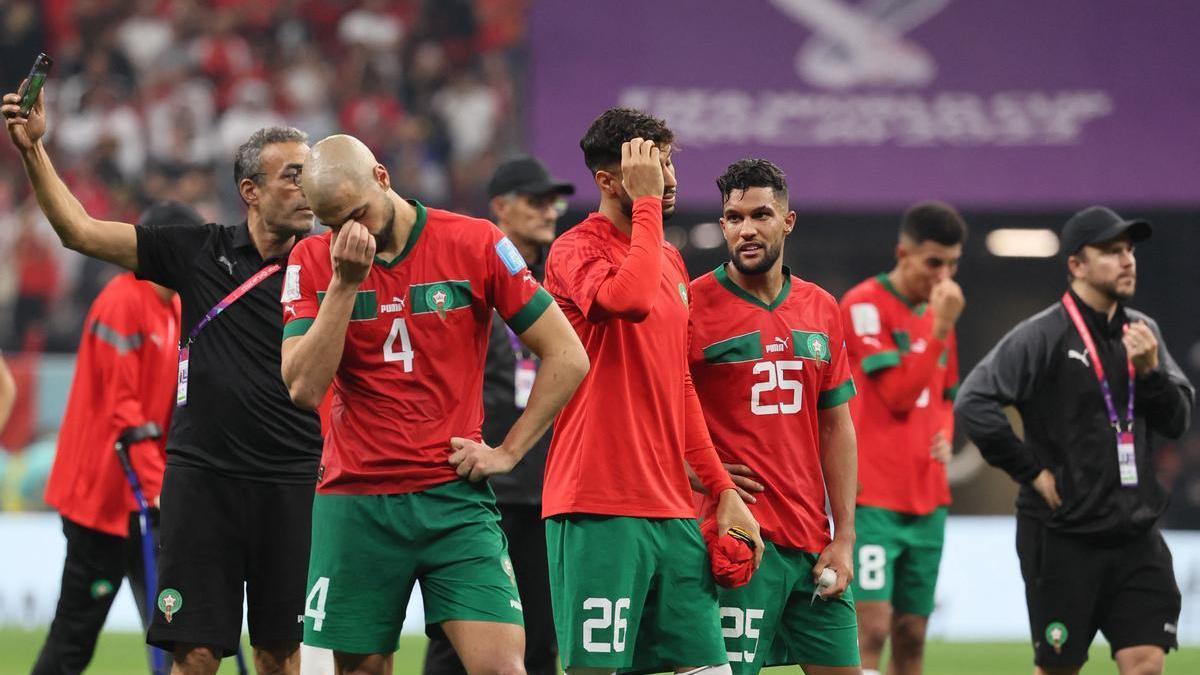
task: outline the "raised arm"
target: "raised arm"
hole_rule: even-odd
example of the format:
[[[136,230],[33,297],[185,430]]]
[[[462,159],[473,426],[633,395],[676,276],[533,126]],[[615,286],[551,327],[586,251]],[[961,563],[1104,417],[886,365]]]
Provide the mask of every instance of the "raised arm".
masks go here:
[[[65,246],[86,255],[113,263],[130,270],[137,271],[137,240],[134,226],[129,223],[99,220],[89,215],[58,175],[41,141],[46,129],[46,116],[43,91],[27,119],[20,115],[19,98],[16,93],[5,94],[0,112],[4,117],[11,140],[20,152],[25,169],[41,209]]]

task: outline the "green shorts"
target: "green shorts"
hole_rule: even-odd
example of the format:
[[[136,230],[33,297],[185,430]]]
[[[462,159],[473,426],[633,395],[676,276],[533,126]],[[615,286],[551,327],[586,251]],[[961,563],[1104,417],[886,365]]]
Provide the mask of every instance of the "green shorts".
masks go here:
[[[663,672],[678,666],[707,666],[727,663],[719,626],[716,584],[712,577],[707,551],[695,520],[570,515],[547,518],[546,531],[552,601],[562,668],[598,668],[636,672]]]
[[[814,583],[811,570],[819,557],[814,554],[782,547],[767,542],[762,562],[749,584],[735,589],[719,588],[721,625],[729,662],[735,675],[755,675],[765,666],[798,664],[831,667],[854,667],[860,665],[856,611],[851,591],[834,600],[813,599]]]
[[[947,508],[942,507],[927,515],[910,515],[876,507],[858,506],[856,510],[856,573],[853,586],[854,594],[858,602],[889,602],[896,612],[928,617],[933,612],[935,589],[943,546]]]
[[[312,646],[359,654],[392,653],[398,648],[400,632],[414,583],[420,581],[428,635],[441,636],[440,623],[451,620],[474,620],[523,625],[522,609],[493,493],[488,485],[456,481],[423,492],[386,495],[316,495],[313,506],[312,539],[304,623],[304,642]]]

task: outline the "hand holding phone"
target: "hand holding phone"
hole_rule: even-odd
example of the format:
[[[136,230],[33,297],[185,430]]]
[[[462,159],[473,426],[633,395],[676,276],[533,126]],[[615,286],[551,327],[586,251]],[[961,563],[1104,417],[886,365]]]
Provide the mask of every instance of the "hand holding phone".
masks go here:
[[[21,97],[20,108],[21,116],[28,117],[39,96],[53,63],[52,59],[44,53],[39,53],[28,76],[19,89],[17,95]]]
[[[10,136],[17,147],[24,151],[32,149],[45,132],[46,124],[44,111],[39,103],[42,99],[43,86],[53,63],[52,59],[43,53],[38,55],[28,77],[22,83],[17,93],[4,95],[2,110]]]

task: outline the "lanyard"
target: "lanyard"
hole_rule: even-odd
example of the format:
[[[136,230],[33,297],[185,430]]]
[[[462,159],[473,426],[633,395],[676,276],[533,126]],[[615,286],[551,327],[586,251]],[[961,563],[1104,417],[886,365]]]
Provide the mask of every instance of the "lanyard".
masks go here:
[[[1094,373],[1098,379],[1112,426],[1120,433],[1121,429],[1120,423],[1113,400],[1110,387],[1106,377],[1091,334],[1072,296],[1067,292],[1062,296],[1062,301],[1075,327],[1082,339],[1093,366]],[[1126,414],[1127,431],[1132,431],[1134,419],[1135,370],[1131,360],[1127,357],[1126,361],[1128,370],[1128,402]]]
[[[262,269],[243,283],[208,311],[192,330],[187,337],[185,342],[181,349],[187,349],[194,341],[203,328],[226,309],[267,278],[279,271],[282,267],[275,262]]]
[[[263,281],[282,269],[280,265],[274,263],[263,268],[220,301],[210,310],[204,316],[191,331],[181,346],[179,352],[176,406],[186,406],[188,397],[187,395],[189,376],[190,347],[203,328],[227,308]]]

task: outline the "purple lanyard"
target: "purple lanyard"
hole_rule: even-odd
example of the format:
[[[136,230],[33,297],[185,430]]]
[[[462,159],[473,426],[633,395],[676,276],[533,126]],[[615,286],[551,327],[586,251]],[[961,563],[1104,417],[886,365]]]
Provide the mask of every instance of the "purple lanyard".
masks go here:
[[[1082,339],[1093,366],[1093,370],[1099,382],[1112,426],[1121,433],[1120,421],[1117,414],[1109,385],[1099,358],[1093,338],[1073,298],[1068,292],[1063,295],[1062,301],[1070,317]],[[1127,356],[1128,382],[1127,431],[1132,431],[1134,419],[1135,370],[1131,361]]]
[[[191,331],[180,351],[186,351],[194,341],[204,327],[226,309],[263,281],[283,268],[275,262],[263,268],[220,301],[210,310],[206,314]]]

